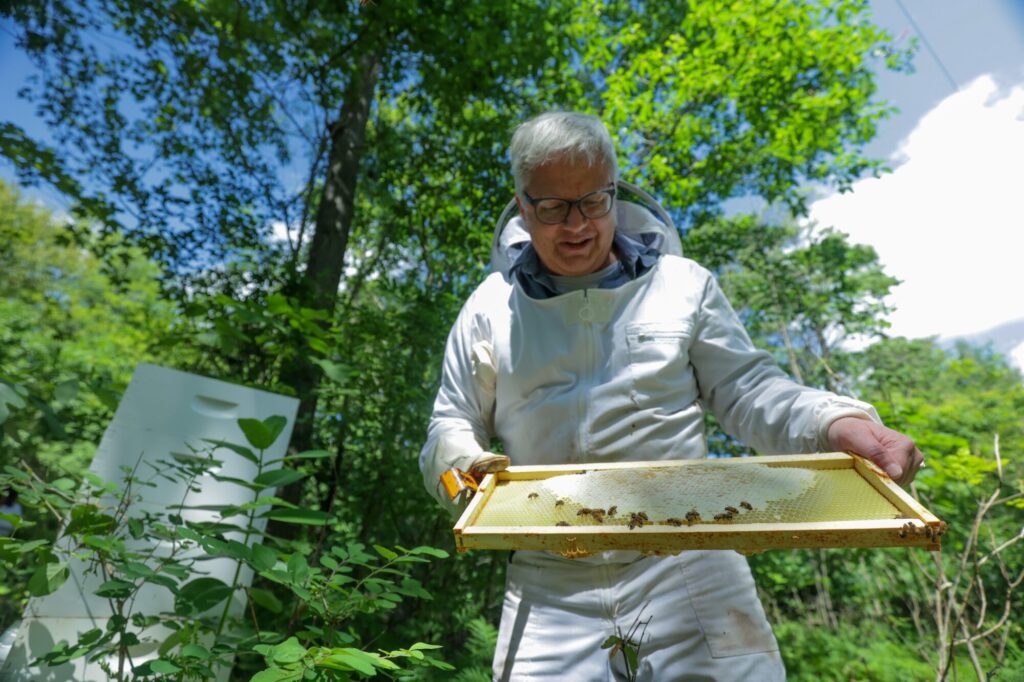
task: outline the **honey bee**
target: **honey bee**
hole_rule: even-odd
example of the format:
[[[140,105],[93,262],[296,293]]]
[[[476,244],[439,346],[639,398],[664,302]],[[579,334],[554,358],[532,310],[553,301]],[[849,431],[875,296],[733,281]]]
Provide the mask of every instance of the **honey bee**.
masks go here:
[[[528,499],[532,500],[538,498],[539,494],[535,492],[531,492],[528,496]]]
[[[665,522],[666,524],[674,526],[680,526],[686,523],[682,520],[677,518],[668,518]]]
[[[560,507],[564,505],[565,501],[561,499],[555,501],[554,506],[556,507]]]
[[[732,515],[739,514],[738,509],[732,506],[725,506],[724,509]]]
[[[613,506],[609,507],[607,511],[607,515],[610,516],[615,516],[615,515],[617,511],[617,506],[613,505]]]
[[[565,521],[558,521],[556,524],[556,526],[569,526],[572,525]]]
[[[723,513],[715,514],[714,519],[717,521],[728,521],[733,519],[733,515],[727,512]]]
[[[630,516],[629,529],[631,530],[637,527],[642,527],[647,520],[646,515],[643,511],[638,513],[631,513]]]
[[[701,520],[699,512],[695,509],[691,509],[686,515],[686,520],[689,526]]]
[[[642,511],[637,513],[637,516],[645,521],[649,521],[648,515],[646,514],[647,513]]]
[[[748,510],[753,510],[753,506],[748,502],[744,500],[740,502],[740,507],[741,507]]]

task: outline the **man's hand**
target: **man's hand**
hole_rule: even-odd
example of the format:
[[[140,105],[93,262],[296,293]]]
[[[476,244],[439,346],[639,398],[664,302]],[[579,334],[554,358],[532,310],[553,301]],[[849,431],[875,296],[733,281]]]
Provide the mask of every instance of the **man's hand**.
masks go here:
[[[457,468],[442,474],[437,483],[438,497],[444,507],[454,519],[458,519],[464,511],[476,488],[486,474],[499,472],[506,469],[510,463],[509,457],[488,452],[484,452],[474,462],[467,473],[473,478],[475,484],[471,487],[466,487],[456,479],[447,479],[453,471],[458,472]],[[463,488],[458,489],[461,484]]]
[[[490,473],[495,473],[507,469],[510,463],[510,457],[487,452],[472,465],[469,472],[479,483],[482,480],[483,476]]]
[[[833,450],[844,451],[861,456],[871,461],[887,472],[892,479],[902,486],[908,486],[924,463],[923,456],[912,439],[907,436],[869,420],[855,417],[844,417],[837,420],[830,425],[828,432],[829,445]]]

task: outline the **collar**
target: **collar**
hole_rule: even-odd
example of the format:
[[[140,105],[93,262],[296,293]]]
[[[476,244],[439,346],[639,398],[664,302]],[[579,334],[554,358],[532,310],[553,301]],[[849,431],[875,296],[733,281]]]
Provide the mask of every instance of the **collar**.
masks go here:
[[[632,237],[616,231],[614,235],[612,247],[618,256],[618,266],[599,283],[597,288],[606,289],[613,289],[644,274],[655,266],[662,253],[652,246],[658,236],[652,234],[642,234]],[[524,292],[532,298],[544,299],[560,295],[560,291],[553,281],[552,276],[543,266],[531,242],[522,242],[522,247],[518,244],[511,248],[519,250],[509,273],[518,281]]]

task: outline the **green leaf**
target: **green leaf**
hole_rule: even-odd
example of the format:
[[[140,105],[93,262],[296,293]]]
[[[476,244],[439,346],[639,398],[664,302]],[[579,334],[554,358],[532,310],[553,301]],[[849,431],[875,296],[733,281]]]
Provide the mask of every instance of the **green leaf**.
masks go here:
[[[277,469],[269,471],[265,471],[254,479],[254,483],[262,488],[273,487],[283,487],[305,478],[306,474],[292,469]]]
[[[49,541],[42,539],[37,540],[33,540],[16,545],[12,547],[12,551],[23,554],[33,551],[41,547],[50,545]]]
[[[440,645],[423,643],[421,642],[417,642],[410,646],[409,649],[414,651],[419,650],[432,650],[444,648]]]
[[[335,650],[331,655],[324,658],[321,662],[344,666],[368,676],[372,676],[376,674],[374,657],[358,649],[347,648]]]
[[[78,391],[78,382],[72,379],[60,383],[55,389],[54,395],[57,401],[64,403],[68,403],[72,401],[77,397]]]
[[[349,375],[349,369],[344,365],[320,358],[312,358],[312,362],[320,366],[323,371],[325,376],[333,382],[340,384],[346,383]]]
[[[309,564],[303,555],[297,552],[292,554],[287,563],[288,572],[291,576],[295,583],[301,585],[305,583],[309,576]]]
[[[174,460],[189,467],[196,467],[204,471],[207,471],[222,466],[224,462],[210,456],[185,453],[170,452],[171,455]]]
[[[70,575],[66,564],[53,562],[39,565],[28,581],[28,588],[30,595],[38,597],[48,595],[60,588]]]
[[[99,586],[94,592],[97,596],[113,599],[125,599],[130,596],[134,588],[134,584],[130,582],[115,579],[106,582]]]
[[[269,460],[265,464],[268,466],[276,463],[307,459],[319,459],[332,457],[334,453],[324,450],[311,450],[289,455],[285,457]]]
[[[170,674],[180,672],[182,669],[173,663],[169,661],[161,659],[157,659],[149,662],[150,670],[155,673],[161,673]]]
[[[115,410],[119,405],[121,397],[121,393],[106,387],[99,387],[94,389],[94,393],[99,400],[110,410]]]
[[[276,564],[278,557],[278,552],[272,548],[262,544],[256,544],[251,547],[251,563],[258,571],[269,570]]]
[[[283,642],[271,648],[269,653],[269,657],[274,663],[281,664],[295,663],[301,660],[305,656],[307,652],[306,648],[301,645],[296,637],[292,636]]]
[[[134,561],[125,561],[119,564],[119,572],[123,575],[130,578],[147,578],[154,575],[153,569],[143,563]]]
[[[237,423],[248,441],[253,447],[259,450],[266,450],[274,443],[287,424],[287,419],[282,416],[272,416],[261,421],[253,419],[239,419]]]
[[[259,458],[249,448],[222,440],[202,439],[206,442],[212,444],[218,448],[224,448],[234,452],[254,464],[259,464]]]
[[[220,546],[220,550],[222,554],[239,560],[248,562],[252,555],[250,547],[236,540],[230,540]]]
[[[296,680],[300,680],[304,674],[304,670],[287,670],[279,668],[271,668],[258,673],[251,678],[250,682],[292,682]]]
[[[145,533],[145,528],[143,523],[140,519],[132,518],[127,521],[129,532],[132,538],[137,540],[143,537]]]
[[[16,530],[26,524],[21,516],[16,514],[0,513],[0,519],[11,525],[12,529]]]
[[[13,386],[3,381],[0,381],[0,424],[4,423],[10,414],[10,411],[7,406],[10,405],[15,408],[19,409],[24,407],[25,403],[23,399],[18,393]]]
[[[248,591],[250,597],[254,603],[262,607],[275,614],[283,612],[283,604],[271,591],[259,588],[249,588]]]
[[[185,615],[204,612],[221,603],[231,595],[233,589],[216,578],[208,577],[202,577],[191,581],[180,588],[175,599],[175,611],[180,614]]]
[[[276,508],[270,510],[262,515],[263,518],[273,519],[288,523],[322,526],[326,524],[329,518],[328,514],[320,511],[303,509],[284,509]]]
[[[72,508],[70,521],[65,529],[65,534],[87,534],[102,535],[110,532],[118,524],[114,518],[101,512],[98,506],[91,504],[82,504]]]
[[[627,643],[623,648],[623,652],[627,659],[629,665],[629,669],[634,671],[638,669],[638,652],[636,647]]]
[[[158,647],[158,654],[161,656],[165,655],[169,652],[182,641],[188,638],[188,628],[184,629],[173,631]]]
[[[424,554],[441,559],[445,559],[449,557],[449,554],[444,550],[427,546],[419,546],[409,551],[409,553],[415,555]]]
[[[212,656],[210,651],[199,644],[191,643],[181,647],[181,657],[194,658],[201,660],[209,660]]]
[[[389,561],[396,559],[398,556],[398,554],[391,550],[387,548],[376,544],[372,546],[381,556]]]

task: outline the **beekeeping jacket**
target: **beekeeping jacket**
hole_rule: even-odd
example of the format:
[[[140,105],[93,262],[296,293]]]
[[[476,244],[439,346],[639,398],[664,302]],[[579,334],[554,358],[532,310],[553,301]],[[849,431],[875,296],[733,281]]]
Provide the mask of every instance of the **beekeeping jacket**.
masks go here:
[[[617,231],[656,244],[662,255],[647,272],[613,289],[590,288],[545,298],[531,298],[510,271],[513,255],[529,237],[518,215],[496,231],[492,255],[495,270],[466,301],[448,337],[441,381],[420,462],[427,490],[448,505],[438,479],[450,466],[469,471],[496,436],[514,465],[639,461],[707,457],[703,411],[710,410],[723,429],[764,454],[805,453],[827,450],[827,429],[834,420],[847,415],[878,420],[873,409],[864,403],[796,384],[781,371],[768,354],[755,348],[710,272],[682,256],[678,235],[661,208],[617,201]],[[671,623],[683,611],[692,615],[691,625],[701,630],[712,677],[743,679],[726,670],[744,671],[734,657],[775,651],[777,647],[757,598],[745,559],[733,552],[686,552],[671,559],[679,593],[690,594],[688,607],[671,606],[672,617],[659,611],[665,605],[651,603],[646,613],[660,623]],[[534,620],[565,616],[565,597],[552,593],[550,603],[536,585],[530,585],[529,615],[516,636],[515,619],[522,620],[524,590],[531,579],[523,575],[543,566],[543,580],[553,585],[562,579],[576,603],[580,577],[594,570],[623,571],[642,563],[644,570],[633,578],[633,595],[648,592],[643,575],[658,572],[636,552],[615,551],[571,561],[543,553],[517,552],[511,566],[495,673],[498,678],[545,674],[552,664],[536,657],[543,644],[524,645],[536,632],[555,625]],[[570,653],[561,635],[551,645],[558,648],[558,657],[575,661],[561,672],[586,669],[584,660]],[[689,674],[704,664],[684,655],[677,671]],[[631,611],[622,605],[600,630],[613,635],[610,624]],[[666,661],[652,673],[657,679],[677,679],[666,675]],[[736,618],[754,625],[738,631]]]

